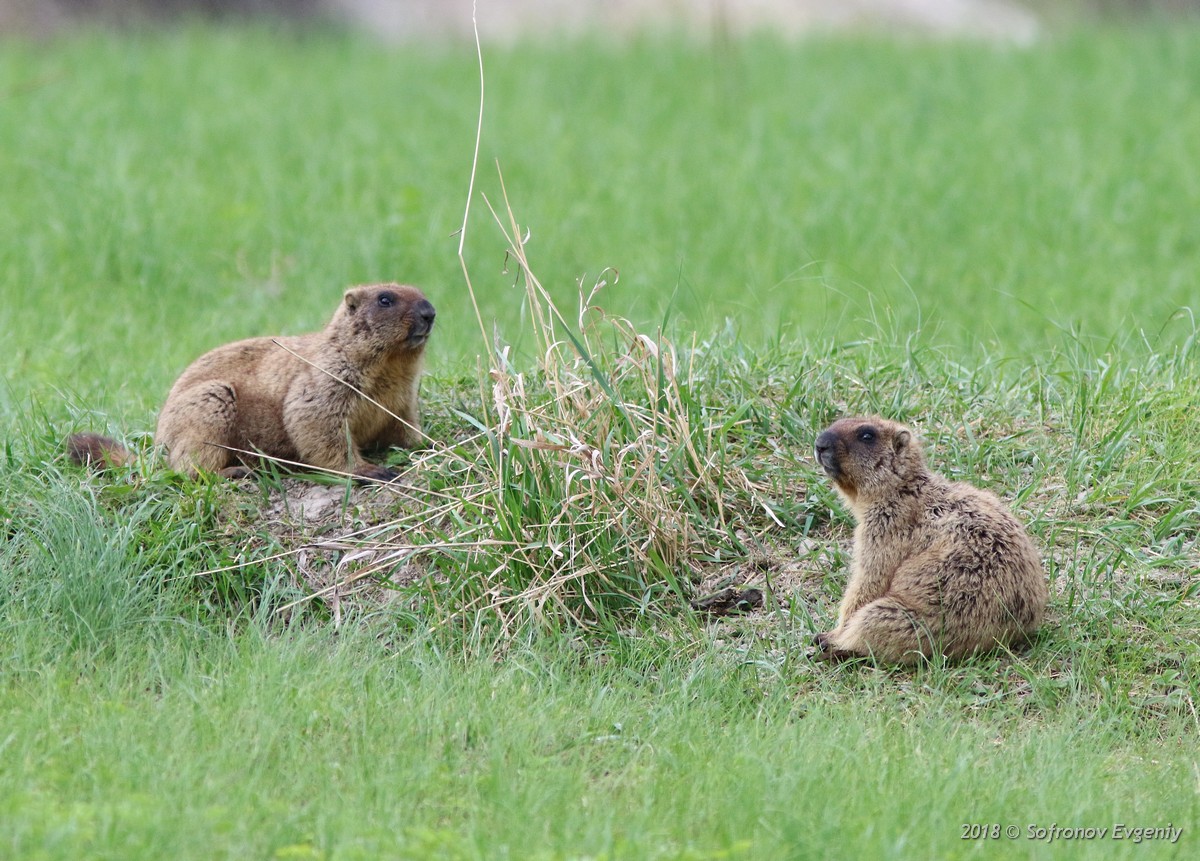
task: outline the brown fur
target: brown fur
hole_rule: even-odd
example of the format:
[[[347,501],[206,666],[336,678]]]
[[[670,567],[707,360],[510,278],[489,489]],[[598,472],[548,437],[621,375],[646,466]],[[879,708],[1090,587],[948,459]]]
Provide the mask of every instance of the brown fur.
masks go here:
[[[816,457],[857,519],[850,577],[839,610],[836,628],[817,636],[818,658],[833,660],[866,656],[887,663],[911,663],[938,653],[952,659],[1028,640],[1041,623],[1047,598],[1047,579],[1037,551],[1021,524],[994,494],[964,483],[953,483],[928,470],[919,444],[911,430],[901,424],[876,417],[840,419],[816,439]]]
[[[75,463],[101,469],[129,465],[133,459],[131,454],[123,445],[108,437],[94,433],[78,433],[70,436],[67,442],[68,454]]]
[[[291,337],[247,339],[217,348],[195,360],[174,383],[160,414],[155,441],[166,449],[171,468],[193,475],[203,469],[233,478],[246,475],[260,460],[257,454],[323,469],[349,472],[363,479],[391,479],[395,471],[367,462],[363,452],[395,446],[413,447],[422,440],[418,411],[418,386],[424,351],[435,317],[434,308],[417,288],[392,283],[351,288],[328,325],[321,332]],[[123,450],[118,443],[93,434],[78,434],[67,443],[76,462],[110,462]]]

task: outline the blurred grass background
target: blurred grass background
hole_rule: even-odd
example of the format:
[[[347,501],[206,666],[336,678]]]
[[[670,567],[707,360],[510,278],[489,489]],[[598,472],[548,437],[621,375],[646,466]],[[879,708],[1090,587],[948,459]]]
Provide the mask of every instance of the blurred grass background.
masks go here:
[[[621,274],[601,303],[645,326],[666,320],[673,332],[730,333],[749,342],[855,340],[884,332],[946,347],[959,358],[1060,350],[1067,337],[1132,356],[1188,330],[1170,319],[1195,298],[1200,244],[1186,216],[1200,201],[1191,143],[1200,137],[1200,117],[1189,105],[1200,79],[1195,29],[1152,26],[1075,31],[1026,48],[842,38],[785,44],[768,38],[713,46],[649,38],[626,45],[527,45],[489,51],[479,190],[498,200],[497,161],[542,280],[568,308],[579,280],[589,284],[608,266]],[[0,273],[0,331],[10,351],[4,370],[9,403],[56,383],[136,424],[146,422],[175,375],[200,351],[236,337],[319,328],[349,283],[396,279],[421,284],[439,306],[442,336],[430,346],[433,373],[469,362],[480,350],[456,254],[474,136],[478,74],[468,48],[388,47],[344,34],[237,29],[66,35],[51,44],[11,41],[0,58]],[[517,340],[522,302],[487,210],[475,200],[466,252],[488,318]]]

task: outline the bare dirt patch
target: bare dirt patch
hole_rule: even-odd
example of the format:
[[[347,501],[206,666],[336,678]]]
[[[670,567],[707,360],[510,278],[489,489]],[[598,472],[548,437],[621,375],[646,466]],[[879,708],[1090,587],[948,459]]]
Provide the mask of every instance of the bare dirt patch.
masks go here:
[[[353,486],[318,483],[299,478],[285,478],[269,490],[267,503],[261,514],[261,525],[296,580],[296,585],[328,608],[339,625],[344,609],[368,610],[386,606],[400,596],[400,590],[417,582],[429,573],[417,545],[406,543],[395,524],[407,508],[407,488],[403,485]]]

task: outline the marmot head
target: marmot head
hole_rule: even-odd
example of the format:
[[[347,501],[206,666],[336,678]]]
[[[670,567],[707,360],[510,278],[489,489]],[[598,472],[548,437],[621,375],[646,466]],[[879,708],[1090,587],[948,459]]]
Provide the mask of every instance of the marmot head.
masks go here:
[[[816,438],[815,458],[840,491],[852,505],[860,495],[875,496],[880,491],[888,492],[911,482],[914,477],[925,472],[924,457],[912,431],[904,425],[878,417],[849,417],[838,420]]]
[[[346,291],[339,315],[353,320],[352,327],[371,347],[393,351],[419,352],[423,349],[431,333],[436,313],[433,306],[419,289],[412,286],[387,283],[353,287]]]

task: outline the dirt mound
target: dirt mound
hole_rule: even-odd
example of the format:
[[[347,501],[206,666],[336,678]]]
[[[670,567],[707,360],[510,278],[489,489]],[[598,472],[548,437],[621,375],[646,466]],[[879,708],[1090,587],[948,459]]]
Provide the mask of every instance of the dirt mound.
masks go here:
[[[398,589],[412,584],[428,573],[417,548],[404,543],[395,524],[404,507],[405,488],[399,484],[367,487],[317,483],[301,478],[285,478],[271,491],[261,515],[262,527],[301,589],[309,595],[308,600],[321,602],[331,610],[335,625],[340,625],[344,603],[364,611],[388,604],[399,595]]]

